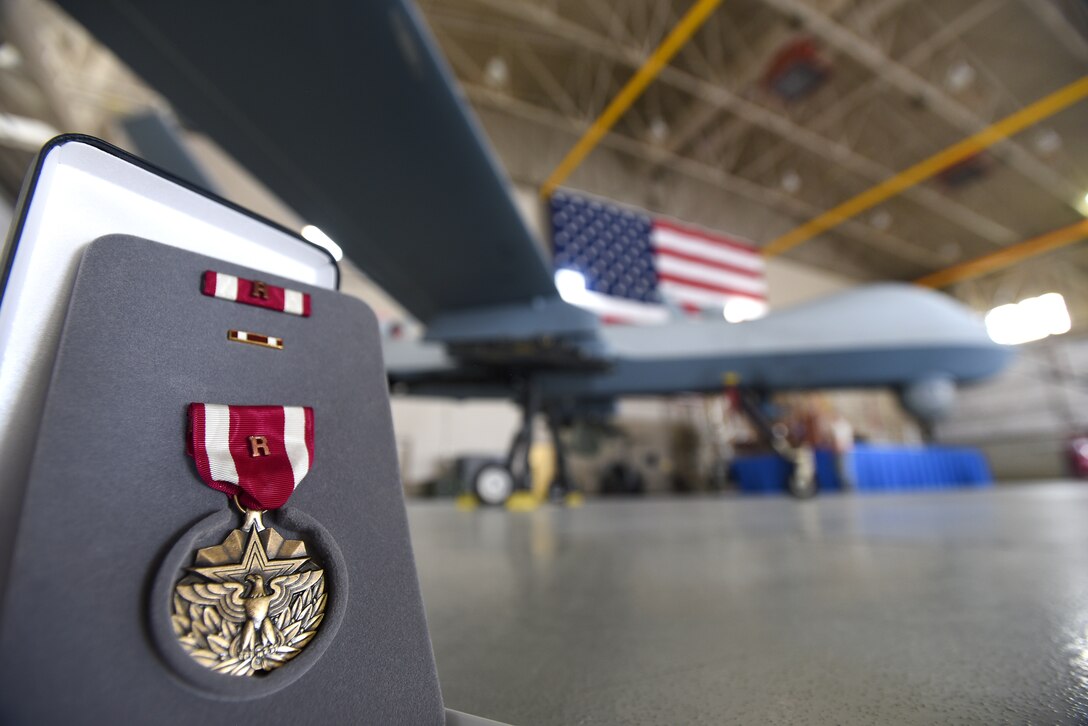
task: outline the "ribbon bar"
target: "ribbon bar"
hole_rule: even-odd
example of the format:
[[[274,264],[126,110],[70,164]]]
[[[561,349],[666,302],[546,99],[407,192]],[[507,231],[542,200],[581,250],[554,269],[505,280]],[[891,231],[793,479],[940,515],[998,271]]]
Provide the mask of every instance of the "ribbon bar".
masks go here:
[[[205,295],[309,318],[311,312],[311,298],[310,294],[273,285],[257,280],[251,280],[209,270],[204,272],[202,290]]]
[[[277,509],[285,503],[311,468],[314,454],[314,413],[311,407],[285,406],[244,406],[198,403],[191,403],[188,410],[189,426],[187,453],[194,458],[199,475],[208,486],[232,496],[238,496],[239,504],[249,509]]]

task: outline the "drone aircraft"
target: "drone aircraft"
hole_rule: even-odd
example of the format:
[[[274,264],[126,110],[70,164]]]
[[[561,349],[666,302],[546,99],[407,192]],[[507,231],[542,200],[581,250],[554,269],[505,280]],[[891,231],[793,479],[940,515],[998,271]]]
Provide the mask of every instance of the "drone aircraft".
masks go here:
[[[407,0],[338,1],[306,5],[283,1],[148,3],[126,0],[95,3],[60,0],[60,4],[174,105],[180,116],[207,134],[302,216],[319,224],[379,286],[425,326],[423,340],[391,340],[384,349],[388,374],[395,391],[428,396],[510,398],[519,404],[525,417],[504,464],[482,468],[475,479],[478,494],[498,503],[528,482],[528,456],[534,415],[544,412],[556,442],[558,492],[570,486],[558,428],[584,412],[606,410],[618,396],[721,392],[726,379],[738,386],[756,423],[762,422],[759,401],[772,390],[847,387],[891,387],[908,411],[927,422],[949,405],[956,384],[979,380],[998,372],[1010,360],[1009,350],[990,341],[980,320],[964,306],[942,294],[901,283],[867,286],[741,324],[705,319],[676,320],[656,326],[602,326],[594,314],[568,304],[558,294],[549,262],[516,210],[504,176],[423,22]],[[812,493],[812,481],[791,481],[794,494]],[[776,449],[788,458],[796,455],[781,438],[771,438]]]

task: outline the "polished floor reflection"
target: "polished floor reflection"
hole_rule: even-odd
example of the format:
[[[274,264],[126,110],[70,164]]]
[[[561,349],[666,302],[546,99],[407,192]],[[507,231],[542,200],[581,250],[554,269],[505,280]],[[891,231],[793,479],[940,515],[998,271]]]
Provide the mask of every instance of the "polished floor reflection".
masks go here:
[[[703,498],[593,501],[577,511],[548,508],[524,515],[495,511],[460,512],[447,503],[411,503],[409,510],[412,534],[446,705],[521,726],[556,724],[889,723],[1084,723],[1088,715],[1088,484],[1055,483],[996,488],[992,491],[820,499],[802,504],[784,499]]]

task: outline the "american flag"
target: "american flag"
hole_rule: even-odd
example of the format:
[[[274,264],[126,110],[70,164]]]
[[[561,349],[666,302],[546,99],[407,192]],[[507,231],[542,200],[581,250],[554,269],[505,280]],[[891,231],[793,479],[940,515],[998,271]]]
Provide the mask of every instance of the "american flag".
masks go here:
[[[566,300],[596,312],[605,322],[632,323],[663,322],[669,318],[669,307],[680,307],[695,314],[711,310],[733,321],[760,316],[766,309],[766,285],[762,255],[750,243],[600,200],[559,190],[549,200],[557,287]]]

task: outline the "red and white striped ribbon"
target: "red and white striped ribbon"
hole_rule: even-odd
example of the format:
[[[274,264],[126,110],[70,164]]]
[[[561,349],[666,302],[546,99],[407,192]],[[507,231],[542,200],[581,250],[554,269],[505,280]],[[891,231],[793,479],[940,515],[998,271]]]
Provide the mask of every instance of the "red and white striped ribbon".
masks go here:
[[[307,293],[209,270],[204,273],[202,291],[205,295],[309,318],[311,312],[311,296]]]
[[[285,406],[244,406],[198,403],[189,405],[190,428],[186,452],[195,459],[197,471],[206,485],[232,496],[237,495],[241,505],[250,509],[276,509],[284,504],[311,468],[314,454],[314,413],[311,407]]]

